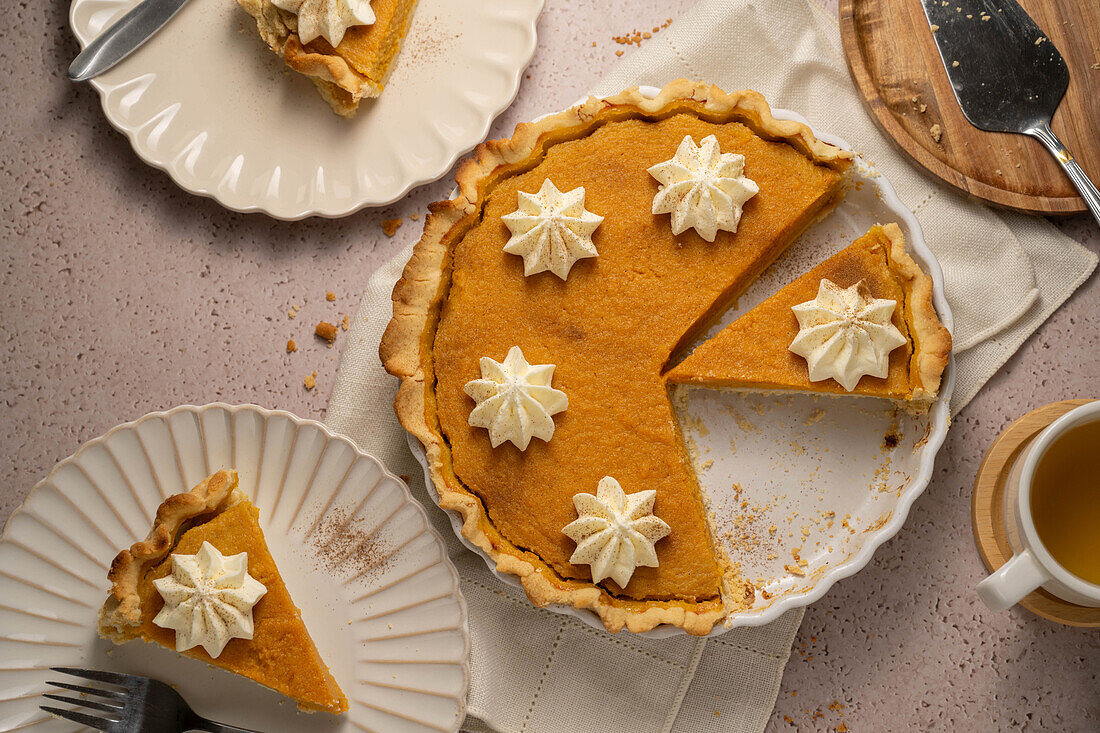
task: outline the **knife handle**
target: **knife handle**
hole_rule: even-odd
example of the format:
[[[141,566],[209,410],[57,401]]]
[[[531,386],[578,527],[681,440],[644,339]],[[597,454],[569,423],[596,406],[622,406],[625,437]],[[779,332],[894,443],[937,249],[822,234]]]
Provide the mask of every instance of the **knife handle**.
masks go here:
[[[1100,225],[1100,192],[1088,177],[1072,155],[1046,122],[1040,122],[1024,132],[1043,143],[1059,163],[1081,195],[1094,218]]]
[[[187,0],[143,0],[97,37],[74,59],[67,71],[69,79],[75,82],[87,80],[109,69],[146,42],[186,4]]]

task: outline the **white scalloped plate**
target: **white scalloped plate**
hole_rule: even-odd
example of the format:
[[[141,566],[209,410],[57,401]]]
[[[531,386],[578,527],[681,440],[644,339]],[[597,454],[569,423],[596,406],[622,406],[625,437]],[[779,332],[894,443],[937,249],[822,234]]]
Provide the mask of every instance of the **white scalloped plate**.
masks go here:
[[[466,608],[455,571],[436,532],[403,483],[373,458],[317,422],[251,405],[182,406],[117,427],[58,464],[10,518],[0,539],[0,730],[72,731],[75,724],[56,720],[37,709],[52,665],[91,667],[152,676],[173,684],[202,716],[263,731],[386,732],[456,731],[464,718],[469,648]],[[220,466],[238,469],[241,489],[255,501],[273,555],[319,649],[349,699],[351,708],[344,716],[299,713],[290,701],[245,679],[142,641],[118,647],[96,636],[96,614],[107,593],[106,570],[117,551],[146,536],[156,508],[165,496],[187,490]]]
[[[926,488],[950,422],[949,403],[955,380],[953,360],[944,374],[939,396],[926,415],[912,416],[896,409],[892,401],[857,397],[820,397],[808,394],[743,392],[733,390],[677,389],[673,396],[699,481],[716,519],[719,539],[759,590],[753,607],[733,614],[710,633],[713,637],[736,627],[766,625],[786,611],[818,601],[836,582],[866,567],[875,549],[899,532],[914,501]],[[954,322],[944,294],[942,269],[925,242],[919,224],[884,177],[859,158],[853,188],[830,215],[813,225],[738,301],[700,341],[711,336],[740,315],[868,230],[875,223],[897,222],[903,230],[912,256],[934,280],[933,301],[943,323],[951,330]],[[466,546],[478,553],[497,577],[511,587],[522,588],[516,576],[498,572],[491,558],[462,537],[460,516],[448,512],[453,529]],[[561,605],[549,608],[577,618],[599,630],[604,628],[595,612]],[[409,447],[422,466],[431,496],[439,501],[421,444],[408,434]],[[659,638],[685,633],[678,627],[662,626],[640,635]],[[838,137],[814,131],[818,138],[844,149],[853,148]],[[809,123],[797,113],[773,108],[774,117]],[[889,450],[883,448],[886,433],[897,437],[897,445]],[[642,93],[655,97],[659,89],[642,86]],[[797,549],[805,565],[800,567],[792,552]]]
[[[262,211],[279,219],[298,219],[312,215],[340,217],[367,206],[385,205],[402,197],[410,188],[442,176],[459,156],[484,139],[492,119],[511,103],[536,45],[536,22],[544,0],[485,2],[478,0],[421,0],[385,91],[377,100],[364,101],[357,116],[349,121],[334,115],[306,77],[291,71],[258,37],[254,20],[232,0],[192,0],[159,33],[127,59],[91,82],[100,94],[107,120],[130,139],[136,153],[149,164],[164,170],[187,192],[213,197],[232,211]],[[136,4],[138,0],[72,0],[69,23],[82,48]]]

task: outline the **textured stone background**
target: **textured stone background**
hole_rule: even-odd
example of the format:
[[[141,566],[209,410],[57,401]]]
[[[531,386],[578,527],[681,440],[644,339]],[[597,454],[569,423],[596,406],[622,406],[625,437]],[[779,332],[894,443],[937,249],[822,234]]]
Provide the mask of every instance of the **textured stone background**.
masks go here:
[[[13,2],[0,58],[0,236],[3,436],[0,458],[6,477],[0,492],[1,521],[55,462],[118,423],[182,403],[252,402],[322,419],[339,354],[311,337],[311,324],[354,311],[358,292],[376,266],[418,235],[419,224],[408,218],[448,192],[446,180],[418,188],[397,205],[332,221],[281,222],[227,212],[214,202],[181,193],[165,174],[145,166],[104,119],[94,90],[67,83],[63,70],[79,48],[68,30],[65,2]],[[958,418],[938,462],[938,475],[915,507],[902,533],[878,551],[871,564],[807,611],[769,729],[847,730],[1100,730],[1100,632],[1059,627],[1019,610],[993,615],[980,606],[971,589],[984,572],[969,530],[969,492],[983,450],[1010,421],[1031,408],[1064,398],[1100,395],[1100,278],[1094,276],[1018,353]],[[516,122],[569,105],[617,61],[611,36],[658,25],[690,5],[691,0],[549,0],[539,24],[539,47],[517,100],[493,126],[492,137],[508,134]],[[1060,224],[1072,236],[1098,249],[1100,232],[1091,220],[1080,217]],[[382,234],[379,223],[399,215],[406,223],[391,240]],[[306,392],[301,380],[316,369],[317,388]],[[300,352],[285,354],[286,339],[296,339]],[[295,304],[302,308],[296,321],[285,314]]]

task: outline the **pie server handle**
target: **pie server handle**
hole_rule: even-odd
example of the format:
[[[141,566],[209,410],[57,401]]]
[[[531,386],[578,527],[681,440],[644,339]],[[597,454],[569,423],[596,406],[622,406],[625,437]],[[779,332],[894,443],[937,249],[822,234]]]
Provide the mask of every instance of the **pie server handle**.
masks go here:
[[[1039,140],[1045,145],[1061,166],[1079,192],[1096,221],[1100,225],[1100,192],[1062,142],[1051,129],[1048,123],[1044,121],[1040,121],[1024,132]]]
[[[176,14],[189,0],[143,0],[109,28],[92,41],[74,60],[68,68],[68,78],[74,82],[88,80],[106,71],[142,45]]]

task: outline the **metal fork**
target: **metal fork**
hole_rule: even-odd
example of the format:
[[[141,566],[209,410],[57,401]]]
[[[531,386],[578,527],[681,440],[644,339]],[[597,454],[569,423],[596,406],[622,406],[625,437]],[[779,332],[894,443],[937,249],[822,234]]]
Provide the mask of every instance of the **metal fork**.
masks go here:
[[[58,667],[51,667],[53,671],[107,684],[119,689],[96,688],[61,682],[47,681],[50,686],[98,698],[68,696],[44,693],[46,698],[96,711],[97,714],[42,705],[41,709],[54,715],[97,730],[109,733],[180,733],[193,730],[214,733],[259,733],[253,730],[217,723],[197,715],[179,693],[165,683],[146,677],[95,670]]]

